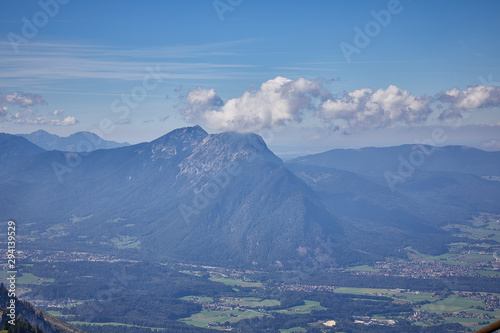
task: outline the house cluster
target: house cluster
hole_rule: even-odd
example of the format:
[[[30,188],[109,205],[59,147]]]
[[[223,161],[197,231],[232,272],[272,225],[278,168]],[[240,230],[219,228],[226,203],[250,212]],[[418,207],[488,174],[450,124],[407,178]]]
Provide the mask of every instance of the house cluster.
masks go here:
[[[435,278],[459,276],[475,276],[474,270],[477,268],[467,265],[449,265],[437,260],[430,260],[428,261],[422,261],[400,262],[378,263],[373,266],[374,270],[370,271],[358,271],[352,272],[352,274],[359,275],[371,275],[394,276],[416,278],[422,278],[426,279]]]
[[[494,316],[489,314],[481,313],[471,313],[464,311],[458,311],[460,312],[446,313],[445,313],[440,314],[444,317],[448,317],[467,318],[471,318],[488,319],[492,319],[497,318]]]
[[[373,325],[386,326],[390,326],[395,325],[396,321],[392,319],[370,318],[372,317],[366,316],[353,316],[354,322],[356,324]]]
[[[313,292],[320,291],[323,292],[333,292],[335,288],[334,286],[320,285],[314,285],[294,284],[284,284],[280,286],[279,285],[279,290],[282,291],[292,291]]]

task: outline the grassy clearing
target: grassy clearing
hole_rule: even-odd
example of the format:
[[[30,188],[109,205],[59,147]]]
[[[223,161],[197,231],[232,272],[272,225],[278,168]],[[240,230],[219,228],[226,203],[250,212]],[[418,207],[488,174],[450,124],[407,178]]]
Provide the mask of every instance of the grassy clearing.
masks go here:
[[[495,321],[496,321],[496,319],[492,319],[490,320],[486,319],[472,318],[465,318],[451,317],[447,317],[444,322],[447,323],[458,323],[464,326],[468,327],[472,327],[477,326],[474,330],[478,329],[481,327],[487,326],[486,325],[477,325],[481,322],[486,322],[491,323]]]
[[[436,299],[432,297],[434,293],[426,292],[422,292],[417,294],[392,291],[388,289],[372,288],[355,288],[341,287],[335,289],[334,293],[348,294],[357,295],[380,295],[393,298],[397,302],[404,302],[402,303],[410,302],[433,301]],[[395,298],[392,296],[405,297],[403,298]]]
[[[263,287],[263,283],[257,282],[253,282],[233,279],[221,277],[216,277],[212,275],[211,275],[210,279],[211,281],[223,283],[227,285],[234,286],[247,287],[254,288],[259,287],[257,288]]]
[[[381,270],[377,269],[376,269],[368,265],[362,265],[358,266],[355,266],[348,269],[346,270],[349,271],[357,271],[374,272],[378,272]]]
[[[236,304],[242,307],[257,308],[262,308],[266,307],[279,306],[281,301],[277,300],[267,299],[263,299],[248,297],[244,297],[242,298],[228,298],[224,299],[225,303],[232,304]]]
[[[222,323],[227,321],[231,323],[237,322],[243,319],[249,319],[251,318],[265,316],[265,314],[257,311],[251,310],[241,311],[237,310],[219,311],[214,311],[204,310],[201,312],[193,315],[188,318],[180,319],[180,321],[194,326],[201,327],[206,327],[209,323],[213,322],[217,322]]]
[[[459,229],[459,233],[454,235],[460,237],[464,237],[477,240],[481,240],[486,239],[493,240],[500,243],[500,224],[496,218],[490,218],[485,216],[481,216],[476,218],[472,221],[472,225],[463,225],[451,224],[444,227],[445,230]]]
[[[60,317],[64,315],[59,311],[44,311],[46,312],[53,316]]]
[[[471,307],[474,306],[481,306],[485,304],[479,300],[474,300],[467,298],[459,297],[455,295],[451,295],[445,299],[437,301],[431,304],[422,305],[422,309],[432,313],[454,312],[464,311],[467,310],[467,311],[472,310]]]
[[[207,297],[189,296],[186,296],[181,298],[181,299],[186,301],[203,302],[213,302],[214,300],[215,299],[211,297]]]
[[[320,305],[320,302],[314,301],[304,300],[305,304],[303,305],[290,308],[283,310],[279,310],[275,312],[286,314],[296,315],[297,314],[308,314],[316,310],[325,310],[326,308]]]
[[[307,329],[300,327],[292,327],[294,328],[284,329],[283,329],[278,330],[282,333],[292,333],[307,332]]]
[[[16,284],[22,285],[31,284],[40,285],[46,283],[52,283],[56,281],[52,278],[46,278],[38,277],[30,273],[22,273],[22,275],[18,274],[16,278]],[[5,282],[7,280],[8,276],[7,271],[1,271],[0,274],[0,280],[4,281]]]

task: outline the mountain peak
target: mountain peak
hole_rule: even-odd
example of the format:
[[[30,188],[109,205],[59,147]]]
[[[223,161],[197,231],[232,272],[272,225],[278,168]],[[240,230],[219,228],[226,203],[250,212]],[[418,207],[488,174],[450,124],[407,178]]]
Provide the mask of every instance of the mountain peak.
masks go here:
[[[172,131],[163,136],[158,138],[150,143],[152,152],[152,159],[155,160],[158,158],[167,159],[182,152],[182,156],[184,156],[191,153],[193,149],[199,145],[209,134],[199,126],[189,127],[179,128]]]
[[[189,127],[184,127],[176,129],[168,133],[167,135],[170,134],[176,133],[180,134],[193,135],[207,136],[208,134],[201,126],[197,125]]]
[[[31,135],[52,135],[52,134],[47,132],[47,131],[40,129],[39,130],[32,132]]]
[[[151,143],[167,143],[170,141],[183,140],[183,142],[191,141],[195,141],[197,142],[203,140],[209,134],[198,125],[190,127],[186,127],[175,129],[160,137],[152,141]]]

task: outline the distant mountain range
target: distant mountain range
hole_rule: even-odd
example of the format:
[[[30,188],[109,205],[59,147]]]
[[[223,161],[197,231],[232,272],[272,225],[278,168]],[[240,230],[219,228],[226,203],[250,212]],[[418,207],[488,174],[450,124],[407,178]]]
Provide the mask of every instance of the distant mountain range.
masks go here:
[[[223,133],[210,135],[198,126],[175,130],[151,142],[82,154],[57,151],[44,151],[23,138],[6,134],[0,135],[0,217],[17,219],[20,224],[30,225],[31,235],[38,235],[37,245],[61,249],[92,248],[96,251],[160,260],[236,266],[289,266],[312,259],[321,265],[333,266],[379,260],[387,256],[402,256],[404,247],[409,246],[427,253],[440,253],[454,238],[441,229],[444,224],[465,221],[480,212],[500,213],[500,182],[494,180],[499,174],[500,152],[488,152],[462,147],[425,147],[405,146],[356,150],[339,150],[298,158],[285,164],[268,149],[262,138],[254,134]],[[433,153],[420,156],[416,149]]]
[[[129,143],[120,143],[113,141],[104,140],[95,134],[91,132],[84,131],[75,133],[67,137],[61,137],[57,135],[49,133],[43,130],[38,130],[30,134],[19,134],[19,136],[23,137],[38,146],[46,150],[55,150],[73,152],[85,152],[100,149],[108,149],[129,146]]]
[[[500,152],[487,152],[474,148],[459,146],[436,147],[425,145],[404,145],[392,147],[379,148],[343,149],[335,149],[322,153],[295,158],[288,162],[333,168],[352,172],[369,177],[384,177],[385,172],[399,173],[399,167],[404,171],[409,171],[413,168],[425,171],[436,171],[466,173],[481,176],[500,176]]]

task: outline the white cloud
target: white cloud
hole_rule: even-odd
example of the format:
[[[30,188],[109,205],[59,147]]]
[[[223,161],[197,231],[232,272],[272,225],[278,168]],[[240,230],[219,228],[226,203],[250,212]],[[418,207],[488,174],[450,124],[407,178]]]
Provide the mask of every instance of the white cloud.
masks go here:
[[[37,94],[14,92],[3,96],[0,95],[0,121],[13,122],[18,124],[41,125],[64,126],[68,126],[76,124],[79,122],[74,116],[64,116],[64,109],[57,109],[47,115],[43,115],[38,111],[27,107],[33,106],[47,104],[43,97]],[[17,112],[13,111],[9,112],[9,108],[5,104],[17,106]]]
[[[392,125],[398,123],[404,123],[411,124],[425,121],[431,112],[429,105],[434,99],[424,96],[415,96],[405,90],[391,84],[386,90],[380,89],[374,92],[369,88],[361,89],[346,93],[340,98],[334,98],[326,100],[316,114],[324,120],[329,121],[340,119],[346,120],[351,127],[383,127]]]
[[[63,116],[49,116],[49,117],[42,115],[38,112],[30,109],[26,109],[21,111],[16,112],[12,117],[12,121],[19,124],[38,125],[66,126],[74,125],[79,122],[75,117],[71,116],[61,117]]]
[[[369,87],[347,92],[335,98],[324,88],[322,79],[310,80],[302,78],[295,80],[282,77],[277,77],[261,84],[259,89],[245,92],[239,97],[231,99],[225,102],[219,97],[214,89],[197,88],[189,91],[185,97],[187,107],[180,111],[186,120],[216,130],[232,130],[242,132],[256,132],[264,128],[281,127],[292,122],[300,122],[304,112],[309,111],[327,125],[336,130],[343,126],[345,134],[351,128],[380,128],[401,125],[416,125],[424,123],[432,113],[431,105],[437,101],[442,101],[443,105],[436,105],[435,109],[441,112],[438,120],[447,121],[465,117],[462,113],[467,109],[500,106],[500,87],[486,86],[471,87],[463,91],[453,88],[435,96],[415,95],[395,85],[391,85],[384,89],[373,90]]]
[[[59,119],[55,120],[57,121],[51,120],[51,123],[52,121],[51,125],[64,126],[74,125],[78,123],[79,121],[73,116],[68,116],[61,120]]]
[[[301,121],[301,112],[307,109],[314,108],[314,97],[326,97],[330,94],[323,88],[322,80],[309,80],[302,78],[295,80],[282,77],[277,78],[264,82],[258,90],[245,92],[240,97],[231,99],[224,103],[217,95],[214,89],[207,89],[199,88],[189,91],[186,97],[187,108],[181,111],[186,120],[202,124],[210,128],[218,130],[232,130],[242,132],[258,131],[263,128],[278,127],[292,121]]]
[[[470,87],[465,90],[460,90],[457,88],[453,88],[446,91],[439,96],[440,101],[451,103],[453,107],[463,110],[482,108],[500,105],[500,87],[479,85],[481,86]]]
[[[215,89],[204,89],[200,87],[196,89],[190,90],[186,96],[186,101],[188,105],[188,108],[181,111],[186,120],[190,122],[206,121],[207,113],[215,112],[217,110],[224,104],[222,100],[216,94]]]
[[[8,104],[17,105],[23,107],[27,107],[36,105],[41,104],[47,104],[47,103],[40,95],[36,94],[24,93],[14,92],[14,93],[7,95],[6,94],[3,98],[3,103]]]

